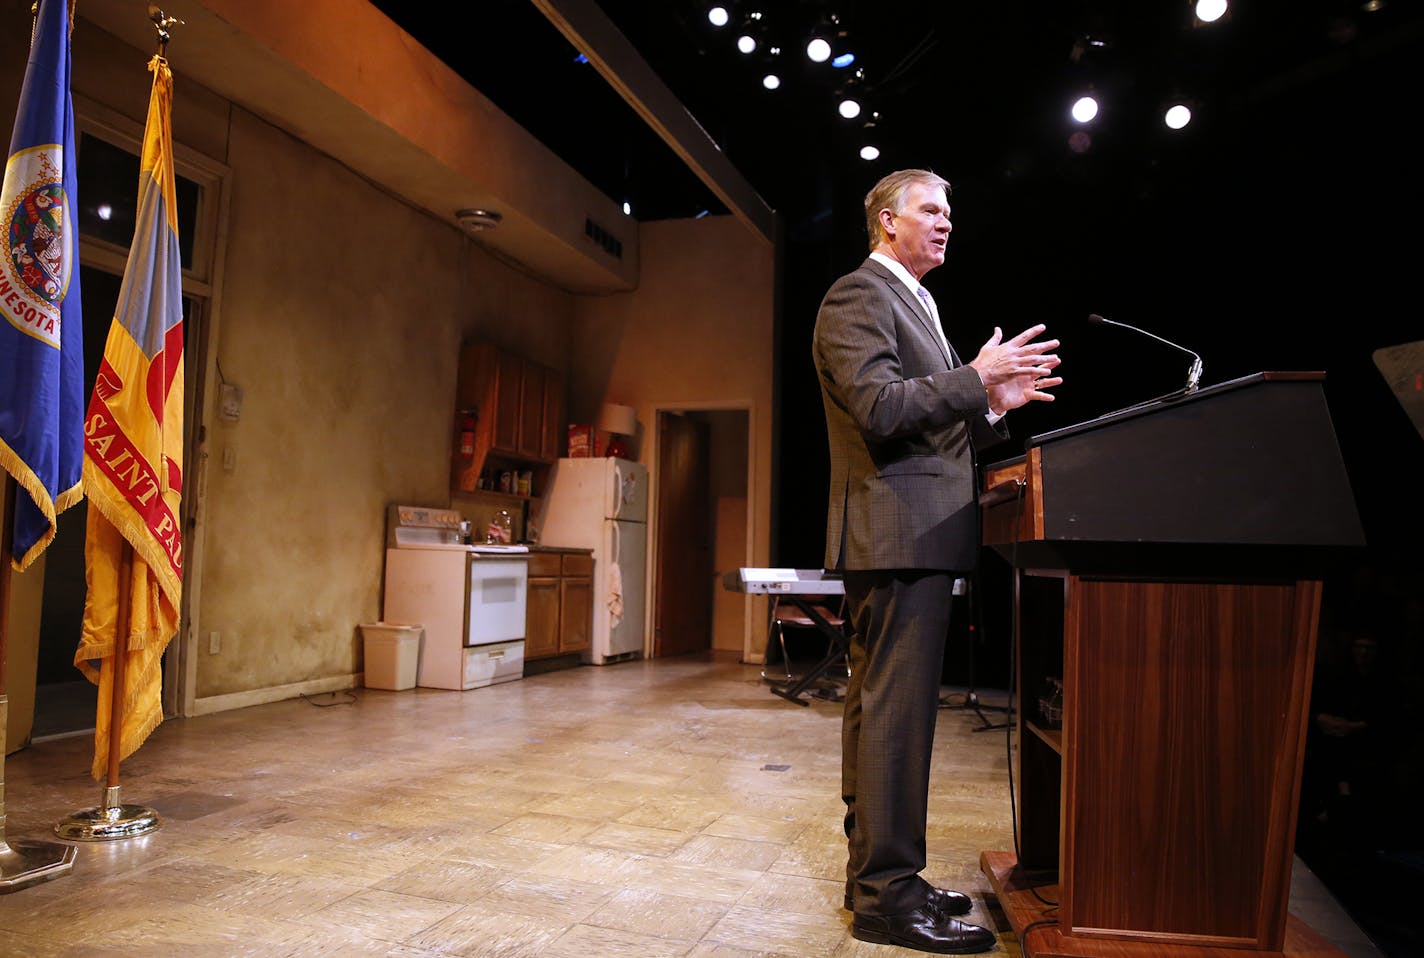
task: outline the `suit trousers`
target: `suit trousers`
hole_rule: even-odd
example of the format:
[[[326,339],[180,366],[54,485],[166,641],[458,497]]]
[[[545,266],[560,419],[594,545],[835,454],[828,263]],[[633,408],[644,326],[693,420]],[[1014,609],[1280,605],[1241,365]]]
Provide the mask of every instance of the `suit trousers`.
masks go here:
[[[846,806],[845,829],[848,840],[847,890],[859,915],[897,915],[922,906],[931,887],[920,875],[926,864],[926,824],[930,766],[955,572],[918,570],[844,571],[851,640],[851,671],[846,694],[843,727],[843,798]]]

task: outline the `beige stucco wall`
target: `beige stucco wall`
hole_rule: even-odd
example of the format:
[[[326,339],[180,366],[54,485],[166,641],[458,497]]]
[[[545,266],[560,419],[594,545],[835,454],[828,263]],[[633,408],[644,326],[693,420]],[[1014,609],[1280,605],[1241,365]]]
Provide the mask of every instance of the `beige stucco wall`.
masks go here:
[[[199,698],[358,671],[359,623],[380,619],[385,509],[388,503],[447,504],[457,353],[464,338],[489,339],[559,369],[565,366],[567,326],[573,298],[496,262],[458,231],[413,210],[259,120],[237,110],[232,126],[230,162],[235,172],[218,359],[224,378],[245,388],[241,422],[213,425],[197,689]],[[208,654],[205,636],[221,631],[221,653]],[[226,448],[235,448],[236,468],[226,471]]]
[[[379,619],[383,540],[380,519],[388,497],[427,503],[443,496],[449,397],[453,391],[458,236],[399,204],[285,134],[241,111],[234,111],[229,158],[234,171],[225,280],[215,347],[221,378],[245,390],[239,422],[214,421],[209,444],[199,636],[221,633],[218,655],[199,642],[196,694],[201,697],[358,671],[358,622]]]

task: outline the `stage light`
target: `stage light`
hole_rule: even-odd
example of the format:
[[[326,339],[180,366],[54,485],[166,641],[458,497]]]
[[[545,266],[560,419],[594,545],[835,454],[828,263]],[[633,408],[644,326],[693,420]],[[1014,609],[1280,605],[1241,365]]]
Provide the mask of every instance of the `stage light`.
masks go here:
[[[1194,11],[1196,18],[1203,23],[1211,23],[1220,19],[1227,11],[1228,5],[1227,0],[1196,0]]]
[[[751,11],[744,17],[740,26],[736,43],[737,48],[743,55],[749,55],[765,45],[767,37],[766,28],[763,22],[763,14],[759,11]]]
[[[1087,123],[1091,121],[1099,114],[1099,104],[1094,97],[1086,95],[1079,98],[1073,105],[1071,109],[1071,114],[1074,120],[1080,123]]]
[[[843,69],[852,65],[855,61],[855,54],[848,52],[834,57],[831,62],[833,67],[839,69]]]
[[[876,147],[872,145],[865,145],[860,149],[859,154],[860,158],[866,161],[872,161],[879,158],[880,154],[880,150]]]
[[[831,54],[831,47],[829,42],[822,37],[817,36],[812,38],[807,44],[806,51],[808,58],[817,63],[824,62],[830,58]]]
[[[625,200],[622,205],[622,212],[626,215],[631,215],[632,211],[631,204]]]
[[[775,90],[779,88],[781,82],[779,77],[773,73],[768,73],[763,77],[762,82],[763,87],[768,90]]]
[[[1172,130],[1180,130],[1189,124],[1192,116],[1190,108],[1186,104],[1178,103],[1168,108],[1164,114],[1164,124]]]
[[[1110,46],[1110,42],[1106,37],[1097,35],[1083,35],[1075,40],[1070,51],[1070,61],[1078,63],[1101,56]]]
[[[727,9],[722,6],[714,6],[709,9],[707,16],[710,23],[714,26],[719,28],[724,26],[728,23],[730,18]]]
[[[846,98],[841,101],[838,106],[838,113],[844,118],[849,119],[853,119],[859,116],[861,112],[861,107],[858,101],[852,98]]]

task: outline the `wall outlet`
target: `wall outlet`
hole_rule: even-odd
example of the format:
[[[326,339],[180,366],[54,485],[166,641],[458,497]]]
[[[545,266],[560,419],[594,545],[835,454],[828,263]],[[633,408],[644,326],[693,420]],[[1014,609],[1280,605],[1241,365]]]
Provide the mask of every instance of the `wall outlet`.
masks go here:
[[[211,631],[209,634],[209,654],[219,654],[221,650],[221,633],[218,631]]]

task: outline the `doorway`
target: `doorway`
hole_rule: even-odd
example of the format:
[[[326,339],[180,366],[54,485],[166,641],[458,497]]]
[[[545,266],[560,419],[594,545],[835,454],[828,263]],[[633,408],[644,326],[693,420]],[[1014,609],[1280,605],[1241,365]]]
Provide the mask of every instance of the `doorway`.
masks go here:
[[[720,581],[725,570],[746,564],[749,530],[749,410],[680,408],[656,411],[656,468],[653,518],[656,556],[654,569],[651,656],[659,657],[716,651],[743,653],[745,638],[744,596],[725,592]]]
[[[85,546],[89,503],[87,497],[58,515],[55,538],[45,552],[38,644],[32,741],[94,731],[99,689],[72,664],[80,641],[87,595]],[[86,404],[91,395],[112,323],[114,304],[118,301],[122,277],[109,271],[81,266],[81,295],[83,300]],[[205,340],[200,305],[192,296],[182,296],[184,332],[184,475],[193,476],[198,459],[196,410],[201,408]],[[179,630],[164,653],[164,715],[174,714],[172,689],[166,688],[175,671],[169,667],[170,657],[180,654],[190,598],[185,587]],[[182,520],[185,537],[194,528],[196,504],[194,499],[185,495],[182,506]]]
[[[41,739],[93,731],[96,723],[97,689],[72,663],[79,644],[87,593],[84,547],[89,502],[85,498],[58,516],[55,537],[46,551],[36,677],[35,710],[32,738]],[[80,265],[84,335],[84,399],[87,404],[103,355],[122,276]]]

